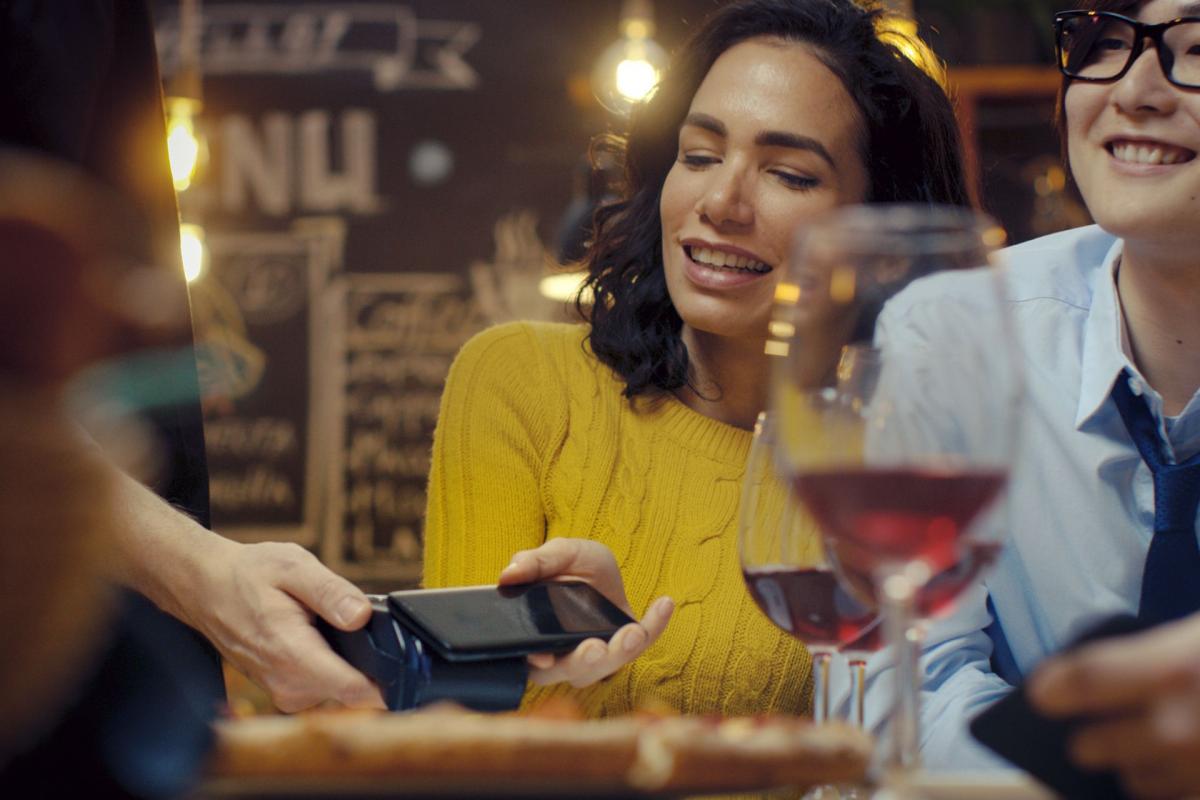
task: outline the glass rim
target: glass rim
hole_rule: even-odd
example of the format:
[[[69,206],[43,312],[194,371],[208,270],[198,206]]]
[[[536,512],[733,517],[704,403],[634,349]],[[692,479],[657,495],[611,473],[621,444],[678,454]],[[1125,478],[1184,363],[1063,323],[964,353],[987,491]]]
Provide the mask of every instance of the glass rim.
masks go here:
[[[839,206],[797,227],[793,241],[794,250],[799,250],[815,239],[835,240],[850,252],[878,250],[882,241],[897,255],[935,254],[962,250],[968,247],[983,248],[989,251],[1002,247],[1008,237],[996,218],[971,206],[911,203],[864,203]]]

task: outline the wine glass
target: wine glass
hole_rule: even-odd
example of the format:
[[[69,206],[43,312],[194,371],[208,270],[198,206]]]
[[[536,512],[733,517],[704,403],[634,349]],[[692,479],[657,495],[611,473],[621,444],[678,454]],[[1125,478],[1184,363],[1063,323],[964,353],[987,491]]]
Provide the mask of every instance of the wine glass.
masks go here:
[[[918,621],[943,612],[998,554],[1003,529],[991,508],[1002,491],[1015,447],[1021,384],[1000,269],[990,266],[991,250],[1003,241],[1003,232],[991,219],[964,208],[873,205],[846,207],[805,227],[798,235],[788,271],[777,292],[768,351],[777,355],[772,374],[771,411],[777,422],[777,460],[794,496],[819,526],[829,560],[848,591],[864,604],[884,608],[886,638],[897,654],[896,710],[893,715],[891,767],[898,772],[918,766]]]
[[[882,646],[881,621],[871,603],[864,603],[844,588],[825,556],[818,525],[792,497],[789,487],[776,470],[776,426],[771,416],[763,411],[757,420],[743,482],[738,525],[739,554],[746,586],[759,607],[776,626],[805,643],[813,657],[814,692],[813,715],[817,724],[828,721],[830,714],[830,664],[836,651],[849,652],[853,695],[852,718],[862,727],[865,654]],[[818,786],[806,793],[806,799],[857,797],[857,793],[848,787]]]

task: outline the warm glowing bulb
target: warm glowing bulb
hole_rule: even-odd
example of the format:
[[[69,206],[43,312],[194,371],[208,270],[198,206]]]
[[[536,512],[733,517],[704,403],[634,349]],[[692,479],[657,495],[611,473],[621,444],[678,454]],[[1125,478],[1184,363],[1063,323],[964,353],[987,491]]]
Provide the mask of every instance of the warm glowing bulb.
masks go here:
[[[171,172],[176,191],[184,191],[189,187],[195,175],[200,159],[203,145],[195,130],[193,118],[198,105],[196,101],[183,98],[172,98],[168,103],[167,143]]]
[[[206,255],[203,228],[198,225],[185,223],[180,225],[180,234],[181,252],[185,277],[189,283],[197,279],[203,271]]]
[[[573,299],[576,295],[587,276],[587,272],[572,272],[568,273],[555,273],[542,278],[539,285],[539,291],[545,297],[552,300],[565,302]],[[584,294],[583,301],[585,305],[592,302],[590,290]]]
[[[653,92],[668,61],[667,52],[652,39],[623,38],[608,47],[598,61],[593,71],[592,84],[597,97],[603,106],[614,113],[627,114],[636,103],[645,101]]]
[[[616,69],[616,89],[625,98],[634,102],[640,101],[647,97],[658,81],[658,72],[651,63],[643,59],[627,59],[620,62]]]

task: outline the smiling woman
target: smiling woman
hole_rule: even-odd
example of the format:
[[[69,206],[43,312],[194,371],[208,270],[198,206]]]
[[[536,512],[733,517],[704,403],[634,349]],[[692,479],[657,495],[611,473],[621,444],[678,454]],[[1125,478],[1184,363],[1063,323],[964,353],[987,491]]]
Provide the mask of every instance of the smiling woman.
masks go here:
[[[664,181],[660,206],[663,235],[663,265],[670,301],[685,323],[680,335],[689,353],[716,353],[735,349],[713,340],[744,343],[743,354],[761,354],[776,284],[784,273],[793,233],[802,222],[835,206],[865,200],[869,177],[858,144],[862,137],[862,118],[847,90],[808,47],[759,36],[730,48],[717,59],[697,92],[679,132],[679,155]],[[691,385],[683,388],[683,402],[700,404],[705,400],[697,389],[717,380],[716,376],[698,373]],[[698,372],[708,364],[693,363]]]
[[[763,241],[741,254],[749,240],[787,239],[795,225],[807,216],[844,202],[931,202],[967,205],[957,128],[951,106],[938,83],[878,36],[879,12],[854,8],[848,3],[734,2],[717,12],[679,53],[650,101],[635,112],[627,138],[606,143],[625,159],[625,198],[598,212],[588,286],[597,298],[593,307],[580,309],[592,324],[588,340],[594,354],[625,380],[627,396],[682,391],[684,402],[707,408],[700,395],[724,395],[732,406],[716,417],[749,428],[762,404],[764,358],[760,358],[766,323],[762,300],[779,274],[786,243],[755,259],[771,267],[758,297],[744,299],[738,315],[747,318],[739,336],[719,341],[693,335],[696,329],[681,312],[688,298],[675,296],[671,255],[683,245],[666,226],[683,222],[673,204],[685,191],[704,192],[700,184],[727,181],[735,168],[754,181],[713,186],[714,212],[722,216],[728,191],[750,191],[731,208],[735,218],[718,220],[724,231],[715,231],[712,216],[690,221],[688,234],[720,247],[708,249],[751,258]],[[715,375],[705,371],[701,347],[736,344],[744,342],[725,362],[758,367],[758,374]],[[753,146],[756,168],[746,172],[741,153],[685,151],[704,136],[707,144]],[[796,196],[786,202],[766,195],[770,184]],[[728,225],[749,215],[757,218],[736,232]],[[728,394],[740,387],[751,395],[738,402]],[[683,171],[691,169],[699,180],[682,181]]]
[[[850,0],[743,0],[720,7],[679,51],[652,97],[634,111],[628,137],[607,143],[624,162],[623,198],[598,212],[587,262],[595,305],[580,304],[584,325],[513,324],[488,330],[464,346],[448,378],[435,439],[426,525],[425,586],[437,586],[571,576],[590,581],[640,619],[606,643],[592,639],[564,657],[535,657],[534,683],[553,684],[529,693],[527,704],[568,693],[592,715],[616,714],[653,702],[684,713],[747,714],[808,711],[809,653],[762,616],[744,588],[736,548],[737,503],[755,417],[766,403],[767,310],[797,224],[834,206],[866,200],[967,203],[958,140],[951,105],[939,85],[878,35],[880,12]]]

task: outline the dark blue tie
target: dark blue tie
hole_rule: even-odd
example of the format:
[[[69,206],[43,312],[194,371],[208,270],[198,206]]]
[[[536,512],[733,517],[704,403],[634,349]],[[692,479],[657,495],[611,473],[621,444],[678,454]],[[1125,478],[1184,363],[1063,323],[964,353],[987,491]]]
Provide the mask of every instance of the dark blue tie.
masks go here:
[[[1200,453],[1180,464],[1171,464],[1166,457],[1155,419],[1142,395],[1135,395],[1130,388],[1128,373],[1122,373],[1115,382],[1112,395],[1125,425],[1144,461],[1153,473],[1155,504],[1154,534],[1145,563],[1138,618],[1151,624],[1179,619],[1200,609],[1200,548],[1197,544],[1196,519],[1200,498]]]

